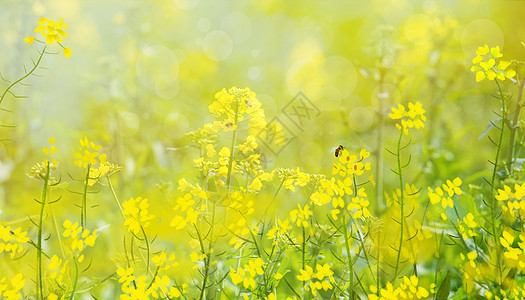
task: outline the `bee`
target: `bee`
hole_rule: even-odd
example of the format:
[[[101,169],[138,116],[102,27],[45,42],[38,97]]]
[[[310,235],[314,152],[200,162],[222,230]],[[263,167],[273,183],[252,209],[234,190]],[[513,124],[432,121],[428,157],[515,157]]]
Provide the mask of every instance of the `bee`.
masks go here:
[[[337,146],[339,147],[334,147],[330,153],[335,152],[335,157],[338,157],[341,153],[344,148],[342,145]]]

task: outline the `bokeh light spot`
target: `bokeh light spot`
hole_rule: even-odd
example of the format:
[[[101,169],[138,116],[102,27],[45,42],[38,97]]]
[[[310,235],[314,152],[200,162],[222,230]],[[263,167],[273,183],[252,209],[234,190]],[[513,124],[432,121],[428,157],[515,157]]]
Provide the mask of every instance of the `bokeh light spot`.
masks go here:
[[[231,55],[233,48],[233,43],[232,39],[225,31],[216,30],[207,34],[202,43],[203,50],[207,57],[215,61],[222,61],[226,59]]]
[[[412,16],[405,22],[404,31],[406,36],[409,41],[415,44],[420,45],[425,44],[431,41],[433,37],[434,33],[434,23],[431,18],[424,14],[417,14]]]

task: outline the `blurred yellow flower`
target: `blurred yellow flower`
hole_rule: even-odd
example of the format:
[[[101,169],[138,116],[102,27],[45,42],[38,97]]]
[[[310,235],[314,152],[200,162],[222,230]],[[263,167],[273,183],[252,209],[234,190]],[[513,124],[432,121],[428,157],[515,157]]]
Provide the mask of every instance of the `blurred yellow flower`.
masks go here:
[[[128,226],[128,231],[134,233],[136,236],[142,232],[142,228],[145,228],[149,226],[151,220],[155,218],[155,216],[149,213],[149,206],[148,199],[139,197],[134,198],[130,198],[127,202],[126,200],[122,205],[125,218],[124,226]]]
[[[497,59],[502,57],[499,46],[493,47],[489,49],[488,45],[485,44],[484,46],[479,46],[476,52],[476,55],[472,61],[474,65],[471,67],[471,71],[476,73],[476,82],[480,82],[486,78],[489,80],[493,80],[497,79],[503,82],[506,78],[511,79],[516,75],[516,71],[512,69],[507,69],[511,62],[507,61],[500,60],[496,66]]]
[[[82,139],[84,140],[80,139],[80,147],[78,148],[78,152],[74,153],[76,160],[74,161],[75,165],[87,168],[89,164],[89,166],[95,166],[99,162],[102,164],[106,162],[107,155],[105,153],[101,153],[97,152],[102,149],[102,145],[97,145],[93,142],[90,141],[86,138]]]

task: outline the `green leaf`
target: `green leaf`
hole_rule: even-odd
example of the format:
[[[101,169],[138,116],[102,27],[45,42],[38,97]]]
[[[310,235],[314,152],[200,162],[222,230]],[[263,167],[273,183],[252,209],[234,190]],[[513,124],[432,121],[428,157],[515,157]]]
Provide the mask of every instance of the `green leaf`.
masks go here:
[[[451,284],[450,275],[448,271],[447,274],[441,284],[441,285],[437,291],[435,299],[438,300],[444,300],[448,299],[448,298],[450,291]]]

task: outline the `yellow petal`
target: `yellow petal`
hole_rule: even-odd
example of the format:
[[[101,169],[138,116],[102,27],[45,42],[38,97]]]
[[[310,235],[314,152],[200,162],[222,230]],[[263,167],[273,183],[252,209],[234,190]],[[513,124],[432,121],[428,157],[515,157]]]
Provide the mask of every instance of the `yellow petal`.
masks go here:
[[[62,25],[66,28],[70,28],[69,27],[64,21],[62,17],[60,17],[59,20]]]
[[[498,58],[503,56],[500,51],[500,50],[499,46],[495,46],[497,47],[492,47],[490,50],[491,53],[494,58]]]
[[[486,62],[480,62],[479,64],[483,69],[488,70],[492,68],[495,64],[495,60],[494,59],[490,59]]]
[[[66,47],[64,49],[63,48],[64,56],[68,58],[71,57],[72,53],[72,50],[70,48]]]
[[[66,33],[65,31],[61,29],[57,29],[57,33],[63,37],[66,38],[68,37],[67,31]]]
[[[34,41],[34,37],[32,36],[30,36],[24,39],[24,40],[28,45],[29,47]]]
[[[47,139],[49,143],[51,143],[53,146],[55,143],[55,139],[53,136]]]
[[[511,78],[512,78],[516,75],[516,71],[512,69],[508,70],[505,74],[506,77],[510,79]]]
[[[47,18],[43,17],[42,17],[38,20],[38,24],[41,25],[45,24],[48,20]]]
[[[480,71],[476,73],[476,82],[477,82],[481,81],[486,78],[486,74],[484,72]]]
[[[501,70],[505,70],[511,63],[510,61],[502,61],[504,60],[500,61],[497,67],[497,69]]]
[[[472,61],[473,64],[477,64],[483,60],[483,57],[479,55],[477,55]]]
[[[496,78],[497,74],[492,70],[488,70],[487,73],[487,79],[492,80],[494,80]]]
[[[476,55],[487,55],[489,51],[488,45],[484,44],[486,45],[478,47],[477,52],[476,50]]]

